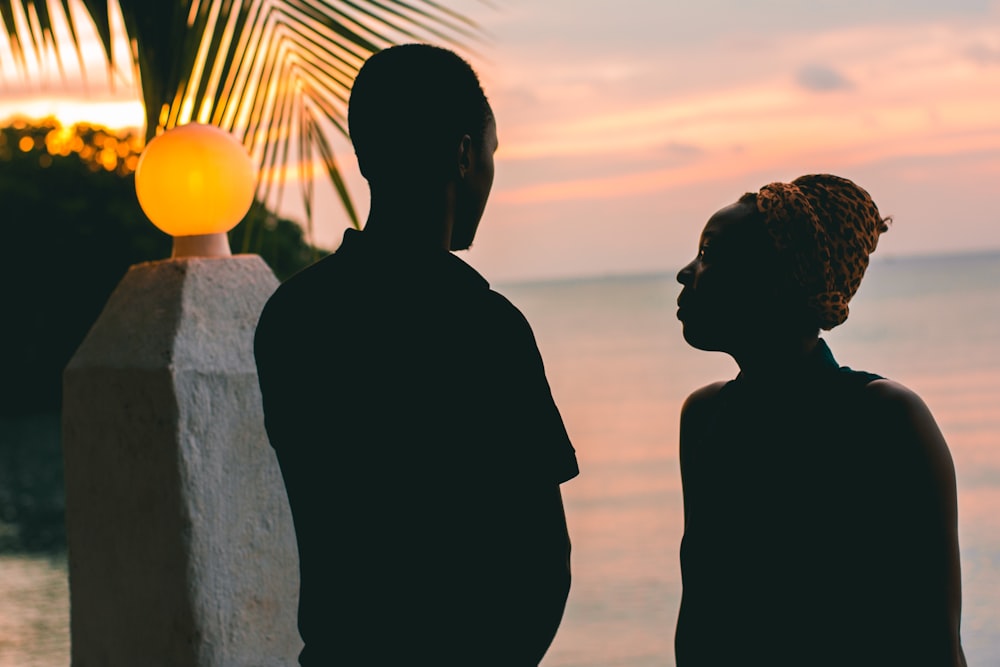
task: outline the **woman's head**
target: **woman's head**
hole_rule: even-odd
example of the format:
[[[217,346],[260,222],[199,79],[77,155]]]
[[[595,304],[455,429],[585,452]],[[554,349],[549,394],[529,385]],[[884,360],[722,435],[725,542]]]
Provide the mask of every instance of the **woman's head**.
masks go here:
[[[749,331],[771,336],[774,331],[804,332],[830,329],[844,321],[848,314],[847,304],[856,291],[881,233],[888,227],[868,193],[848,179],[826,174],[801,176],[790,183],[771,183],[712,216],[703,232],[698,256],[678,274],[678,279],[685,287],[679,300],[686,339],[694,346],[704,349],[725,349],[732,336],[744,337]]]
[[[879,236],[889,228],[867,191],[847,179],[827,174],[804,175],[789,183],[772,183],[761,188],[754,198],[755,205],[780,256],[785,260],[791,279],[799,289],[807,307],[814,314],[818,328],[830,329],[846,320],[849,311],[847,304],[856,292],[868,265],[869,256],[876,248]]]

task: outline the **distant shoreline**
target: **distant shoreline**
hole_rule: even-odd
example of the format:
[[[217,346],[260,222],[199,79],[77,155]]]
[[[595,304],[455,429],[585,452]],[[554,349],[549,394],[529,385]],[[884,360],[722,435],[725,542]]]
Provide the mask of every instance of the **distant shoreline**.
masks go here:
[[[672,280],[681,267],[674,269],[666,269],[658,271],[643,270],[632,273],[628,272],[543,278],[492,281],[492,286],[498,289],[511,288],[522,288],[566,284],[578,285],[591,282],[646,280],[664,278]],[[995,248],[986,250],[953,251],[940,253],[926,253],[902,255],[876,252],[871,257],[871,266],[914,263],[966,261],[980,261],[995,260],[1000,262],[1000,249]]]

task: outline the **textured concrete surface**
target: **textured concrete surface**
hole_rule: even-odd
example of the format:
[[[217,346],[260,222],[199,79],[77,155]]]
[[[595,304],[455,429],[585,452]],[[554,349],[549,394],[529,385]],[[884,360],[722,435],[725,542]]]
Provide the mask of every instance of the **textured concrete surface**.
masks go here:
[[[301,645],[296,628],[298,569],[292,521],[277,462],[266,438],[252,349],[253,330],[263,305],[278,284],[269,267],[255,254],[229,258],[168,260],[132,266],[64,372],[63,428],[71,605],[72,667],[249,666],[294,665]]]

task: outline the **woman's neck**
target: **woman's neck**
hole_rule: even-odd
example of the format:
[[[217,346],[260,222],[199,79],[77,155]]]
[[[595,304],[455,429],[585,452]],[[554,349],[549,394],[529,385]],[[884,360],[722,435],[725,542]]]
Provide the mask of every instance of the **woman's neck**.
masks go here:
[[[740,369],[740,376],[750,382],[766,382],[786,377],[800,369],[812,356],[819,342],[818,332],[783,340],[770,339],[748,346],[744,349],[732,354]]]

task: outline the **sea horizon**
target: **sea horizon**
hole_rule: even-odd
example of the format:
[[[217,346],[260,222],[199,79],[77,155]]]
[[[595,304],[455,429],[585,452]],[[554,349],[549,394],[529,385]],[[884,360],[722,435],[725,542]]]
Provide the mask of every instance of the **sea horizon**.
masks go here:
[[[646,268],[633,271],[615,271],[604,273],[560,275],[548,277],[532,277],[491,280],[486,276],[494,289],[509,287],[526,287],[559,283],[577,284],[591,282],[640,279],[667,276],[673,277],[685,265],[681,264],[674,268],[651,269]],[[1000,260],[1000,248],[953,250],[941,252],[923,252],[902,254],[875,252],[870,257],[870,267],[885,264],[932,261],[960,261],[965,260],[976,261],[994,258]]]

